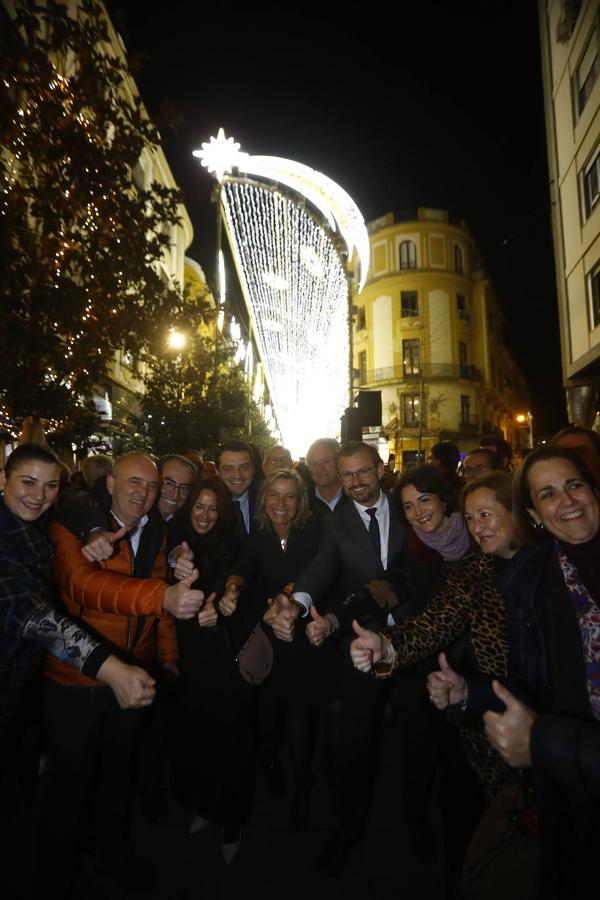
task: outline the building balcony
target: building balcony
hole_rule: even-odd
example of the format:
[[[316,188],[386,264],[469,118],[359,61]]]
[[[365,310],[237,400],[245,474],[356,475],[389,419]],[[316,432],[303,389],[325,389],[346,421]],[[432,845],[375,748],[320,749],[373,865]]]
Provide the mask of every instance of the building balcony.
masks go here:
[[[359,385],[372,384],[386,381],[393,382],[406,382],[418,385],[420,381],[429,382],[437,380],[465,380],[473,382],[482,382],[482,373],[477,367],[470,365],[458,365],[446,363],[426,363],[421,366],[420,371],[409,371],[407,366],[402,365],[392,366],[359,372]]]

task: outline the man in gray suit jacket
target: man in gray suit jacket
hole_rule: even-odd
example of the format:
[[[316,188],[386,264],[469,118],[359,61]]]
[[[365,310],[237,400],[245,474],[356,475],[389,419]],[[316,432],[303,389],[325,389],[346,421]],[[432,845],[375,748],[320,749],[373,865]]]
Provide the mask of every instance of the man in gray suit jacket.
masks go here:
[[[321,543],[317,555],[297,580],[292,598],[276,597],[268,614],[278,637],[290,640],[295,622],[300,615],[306,615],[313,604],[318,604],[333,585],[345,596],[358,590],[370,580],[380,577],[402,545],[404,530],[394,507],[379,485],[383,465],[375,448],[361,442],[349,442],[338,453],[338,473],[349,502],[338,507],[333,514],[324,518]],[[369,747],[371,740],[374,707],[382,683],[354,669],[347,653],[345,653],[344,687],[341,712],[339,748],[336,757],[336,783],[342,825],[320,855],[320,866],[326,874],[336,874],[364,833],[371,796],[370,780],[367,776],[371,766]]]

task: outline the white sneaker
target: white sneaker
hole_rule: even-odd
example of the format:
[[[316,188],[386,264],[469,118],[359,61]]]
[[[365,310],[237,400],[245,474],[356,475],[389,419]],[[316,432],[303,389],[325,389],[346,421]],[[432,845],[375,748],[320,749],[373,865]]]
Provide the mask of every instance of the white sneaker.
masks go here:
[[[189,834],[194,834],[210,825],[210,820],[206,818],[196,814],[194,814],[190,825],[188,831]]]

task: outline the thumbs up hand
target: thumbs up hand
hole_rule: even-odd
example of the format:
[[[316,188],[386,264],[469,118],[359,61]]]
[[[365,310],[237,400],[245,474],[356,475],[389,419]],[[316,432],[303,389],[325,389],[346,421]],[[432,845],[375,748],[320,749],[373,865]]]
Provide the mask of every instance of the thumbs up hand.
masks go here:
[[[165,591],[163,602],[163,607],[177,618],[185,619],[189,619],[198,613],[204,599],[204,595],[202,591],[192,589],[191,585],[198,579],[199,574],[197,569],[193,569],[189,576],[181,580],[178,584],[168,587]]]
[[[180,580],[189,576],[194,568],[194,554],[187,543],[183,541],[179,548],[172,552],[172,556],[176,557],[176,563],[174,569],[175,579]]]
[[[445,710],[448,706],[463,702],[465,695],[465,679],[450,667],[445,654],[441,652],[438,659],[440,671],[429,673],[427,680],[427,688],[431,702],[440,710]]]
[[[359,625],[357,621],[353,619],[352,627],[357,637],[350,645],[350,653],[354,667],[363,672],[367,673],[371,670],[372,666],[381,660],[384,654],[384,641],[380,634],[368,630]]]
[[[510,765],[518,768],[531,766],[530,743],[531,731],[536,715],[530,708],[516,698],[499,682],[495,680],[491,684],[496,695],[506,706],[505,712],[501,713],[487,711],[484,715],[485,730],[492,744],[502,757]]]
[[[212,627],[216,625],[218,620],[217,610],[215,608],[216,593],[212,592],[209,596],[200,612],[198,614],[198,622],[201,627]]]
[[[309,610],[311,621],[306,628],[306,635],[311,644],[315,646],[320,646],[330,635],[334,629],[334,624],[330,616],[321,616],[313,604]]]
[[[107,530],[98,530],[93,532],[81,549],[83,556],[90,562],[100,562],[109,559],[115,553],[115,544],[129,533],[129,526],[122,526],[119,530],[115,532]]]

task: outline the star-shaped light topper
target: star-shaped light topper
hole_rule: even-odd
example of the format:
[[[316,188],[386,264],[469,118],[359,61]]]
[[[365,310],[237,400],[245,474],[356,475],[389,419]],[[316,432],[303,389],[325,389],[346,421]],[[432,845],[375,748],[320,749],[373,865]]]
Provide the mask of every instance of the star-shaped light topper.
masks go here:
[[[193,151],[193,155],[199,158],[202,166],[206,167],[209,173],[213,173],[218,181],[222,181],[225,173],[231,173],[233,165],[237,167],[243,158],[248,156],[244,153],[240,153],[240,144],[231,137],[225,138],[224,128],[220,127],[216,138],[211,137],[209,141],[202,143],[202,149]]]

